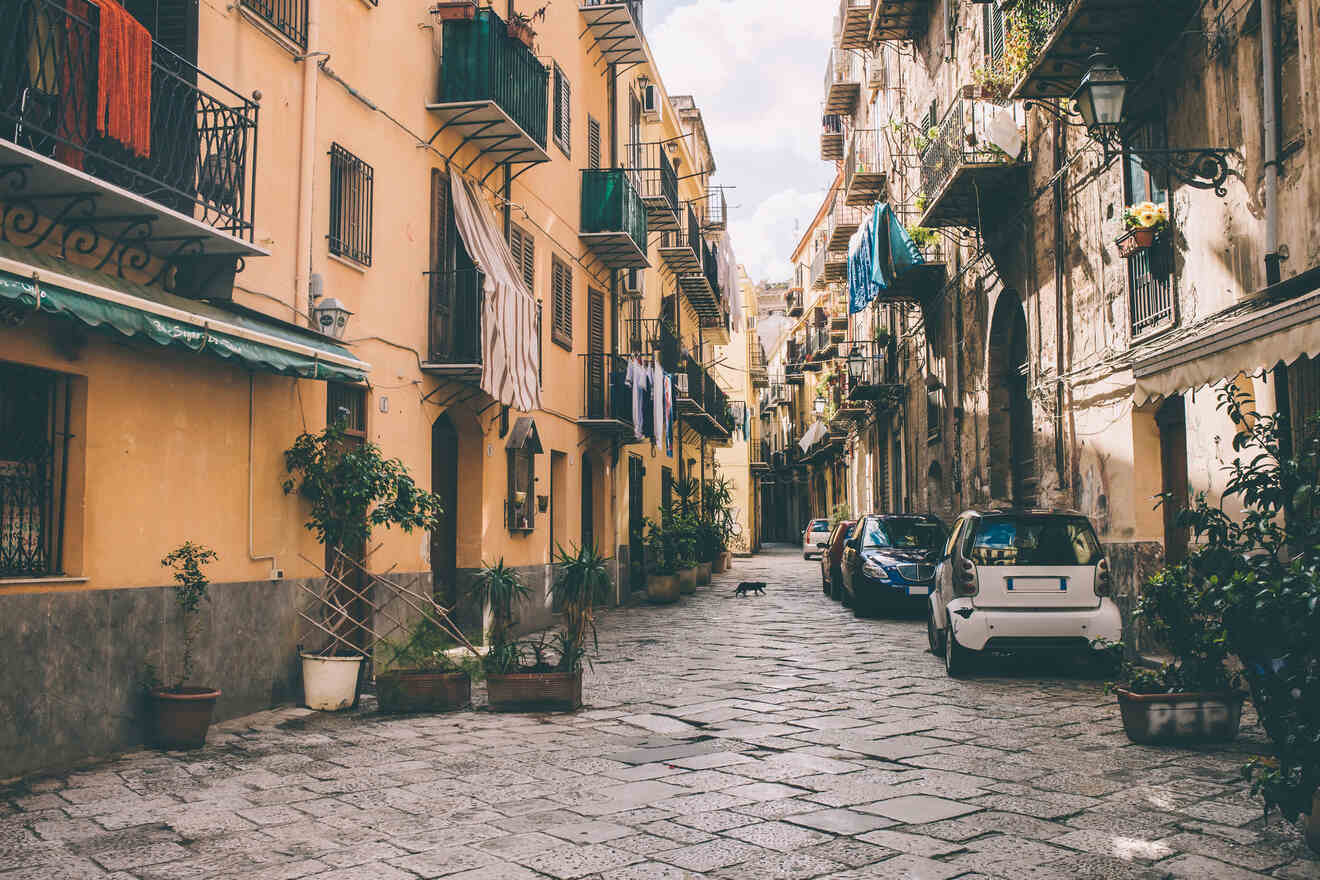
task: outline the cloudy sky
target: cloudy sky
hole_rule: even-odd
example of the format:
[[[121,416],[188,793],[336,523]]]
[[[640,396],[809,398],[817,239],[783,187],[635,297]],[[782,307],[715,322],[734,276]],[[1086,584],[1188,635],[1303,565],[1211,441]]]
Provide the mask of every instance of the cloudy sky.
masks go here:
[[[833,165],[819,159],[819,111],[833,5],[823,0],[645,0],[646,34],[671,94],[692,94],[701,109],[718,165],[715,182],[735,188],[728,192],[729,224],[736,255],[754,280],[786,280],[790,276],[788,257],[803,225],[810,220],[833,176]]]

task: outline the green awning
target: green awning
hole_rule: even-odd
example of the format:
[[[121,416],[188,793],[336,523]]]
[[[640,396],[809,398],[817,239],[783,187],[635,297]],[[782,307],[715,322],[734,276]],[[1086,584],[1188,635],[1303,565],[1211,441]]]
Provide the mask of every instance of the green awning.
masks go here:
[[[370,367],[341,346],[316,333],[256,315],[231,312],[211,304],[144,287],[27,251],[14,252],[0,243],[0,303],[72,318],[92,328],[150,340],[160,345],[203,353],[238,362],[250,369],[306,378],[355,382],[364,380]],[[20,274],[18,255],[27,274]]]

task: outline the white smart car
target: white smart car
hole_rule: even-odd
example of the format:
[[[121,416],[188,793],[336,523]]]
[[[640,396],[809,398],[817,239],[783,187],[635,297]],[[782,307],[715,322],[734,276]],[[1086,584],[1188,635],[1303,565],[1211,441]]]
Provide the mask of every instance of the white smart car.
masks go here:
[[[803,558],[808,559],[821,556],[822,551],[819,545],[829,542],[831,527],[828,519],[820,518],[809,521],[803,533]]]
[[[932,653],[944,656],[948,675],[957,677],[974,669],[979,651],[1024,651],[1034,649],[1094,651],[1094,639],[1118,642],[1122,636],[1121,613],[1112,599],[1112,581],[1104,555],[1089,519],[1079,513],[1066,511],[1014,509],[964,513],[956,520],[937,566],[928,615],[928,637]]]

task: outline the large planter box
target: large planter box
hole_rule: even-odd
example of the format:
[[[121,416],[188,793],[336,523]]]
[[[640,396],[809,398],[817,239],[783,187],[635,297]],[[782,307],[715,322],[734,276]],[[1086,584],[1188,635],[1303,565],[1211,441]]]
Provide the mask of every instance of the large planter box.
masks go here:
[[[701,563],[697,566],[698,574],[698,585],[706,585],[711,583],[712,575],[712,563]]]
[[[678,601],[680,594],[680,586],[677,574],[659,575],[653,574],[647,576],[647,595],[649,601],[659,604],[668,604]]]
[[[399,670],[381,673],[376,676],[376,689],[379,708],[382,713],[442,712],[463,707],[471,703],[471,681],[467,672],[441,673],[412,670]]]
[[[1184,693],[1174,694],[1136,694],[1118,688],[1117,695],[1125,733],[1134,743],[1181,743],[1230,741],[1236,737],[1240,726],[1241,710],[1245,694],[1234,692]]]
[[[521,673],[501,675],[487,674],[488,702],[492,710],[501,712],[574,711],[582,706],[582,671],[573,672]]]
[[[698,570],[695,566],[690,568],[681,570],[678,573],[681,594],[695,594],[698,580]]]

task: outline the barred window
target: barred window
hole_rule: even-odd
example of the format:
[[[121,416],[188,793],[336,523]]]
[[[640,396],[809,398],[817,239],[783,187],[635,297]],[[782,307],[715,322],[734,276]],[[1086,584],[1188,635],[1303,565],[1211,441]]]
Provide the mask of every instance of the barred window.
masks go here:
[[[553,69],[553,136],[556,143],[566,156],[571,156],[571,86],[561,67],[555,62]]]
[[[373,168],[338,144],[333,144],[331,149],[329,250],[333,254],[344,257],[366,266],[371,266],[374,175]]]
[[[0,577],[29,577],[61,574],[63,570],[63,545],[70,406],[70,379],[55,373],[20,366],[0,365]]]
[[[556,256],[552,255],[552,275],[551,284],[552,306],[552,338],[555,343],[567,349],[572,350],[573,321],[572,316],[572,295],[573,285],[571,268]]]

